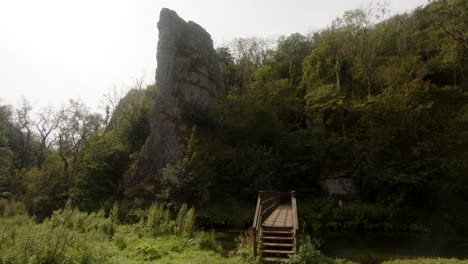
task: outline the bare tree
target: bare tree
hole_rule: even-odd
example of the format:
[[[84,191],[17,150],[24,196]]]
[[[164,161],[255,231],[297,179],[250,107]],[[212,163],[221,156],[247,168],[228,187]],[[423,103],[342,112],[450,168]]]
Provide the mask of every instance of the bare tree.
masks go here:
[[[71,169],[74,170],[79,159],[79,153],[92,136],[96,134],[100,127],[102,120],[101,116],[98,114],[90,114],[88,107],[79,101],[69,100],[69,105],[61,110],[59,119],[60,121],[57,128],[58,146],[58,152],[64,164],[65,170]]]
[[[105,126],[110,125],[115,129],[117,129],[118,125],[118,121],[116,118],[112,118],[116,113],[118,104],[124,97],[126,93],[127,95],[128,89],[124,87],[126,86],[124,85],[123,84],[120,88],[114,85],[114,86],[105,93],[102,100],[104,105],[105,105],[105,113],[106,115],[104,121]],[[112,122],[112,124],[109,123]]]
[[[47,107],[40,110],[37,120],[33,123],[34,127],[35,127],[39,137],[39,146],[35,153],[37,160],[37,167],[41,168],[46,158],[46,153],[57,139],[54,134],[60,122],[60,115],[53,110],[51,106]]]

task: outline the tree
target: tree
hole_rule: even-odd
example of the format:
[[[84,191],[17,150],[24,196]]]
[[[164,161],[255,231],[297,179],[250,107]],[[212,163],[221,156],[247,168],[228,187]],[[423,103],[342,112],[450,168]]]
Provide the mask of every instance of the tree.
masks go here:
[[[184,156],[173,165],[169,165],[162,170],[162,184],[164,189],[163,196],[170,201],[174,201],[180,204],[187,203],[194,205],[201,205],[210,199],[210,188],[213,183],[214,172],[212,167],[206,164],[208,154],[201,149],[196,127],[193,127],[191,135],[187,140],[187,147]]]
[[[312,49],[311,41],[304,36],[298,33],[294,33],[287,37],[280,37],[277,42],[277,48],[274,57],[275,59],[274,64],[279,65],[282,76],[283,76],[289,79],[289,87],[288,96],[292,93],[294,88],[298,87],[302,74],[302,62]],[[283,73],[287,72],[287,74]]]
[[[452,65],[453,79],[453,85],[457,87],[457,74],[459,73],[463,82],[461,86],[463,90],[466,83],[466,78],[465,73],[467,69],[466,56],[468,49],[468,12],[467,14],[468,6],[467,1],[457,0],[433,0],[428,8],[432,20],[450,39],[452,44],[449,50],[450,52],[445,56],[446,60],[449,60]]]
[[[54,112],[54,111],[50,106],[42,109],[38,114],[38,119],[34,122],[34,126],[39,137],[39,146],[35,153],[37,161],[37,167],[41,168],[46,158],[46,153],[54,143],[57,139],[55,133],[60,123],[60,117],[58,113]]]
[[[11,161],[12,155],[13,155],[9,147],[9,131],[12,127],[11,120],[11,111],[9,106],[4,105],[0,105],[0,198],[8,198],[13,191],[13,165]]]
[[[224,46],[216,49],[217,58],[218,58],[220,64],[221,72],[223,76],[225,86],[228,92],[231,87],[236,85],[236,70],[234,62],[234,58],[231,53],[230,48],[226,46]]]
[[[259,38],[239,38],[234,40],[231,44],[231,48],[235,63],[238,69],[238,77],[241,95],[241,112],[244,112],[246,94],[249,83],[253,73],[257,67],[271,58],[272,52],[272,42],[268,40]]]
[[[33,150],[34,138],[33,129],[34,123],[31,116],[32,107],[28,101],[23,97],[19,108],[16,109],[16,114],[13,128],[15,131],[12,146],[13,154],[14,154],[13,163],[16,169],[17,175],[24,171],[22,170],[27,170],[35,165],[35,161],[33,157]]]
[[[60,122],[57,127],[58,145],[58,149],[59,155],[64,165],[65,173],[70,169],[75,171],[80,156],[80,152],[93,135],[96,135],[100,128],[103,120],[99,114],[90,114],[88,107],[81,102],[70,99],[68,106],[60,110]]]
[[[354,47],[353,51],[356,63],[367,84],[368,97],[371,98],[373,91],[372,86],[374,73],[376,68],[377,59],[382,50],[383,44],[387,31],[387,27],[385,21],[382,21],[386,16],[388,12],[385,6],[378,6],[376,10],[371,6],[366,9],[358,9],[345,12],[343,19],[346,30],[350,32],[352,37],[353,42],[348,43]],[[377,24],[374,19],[381,22]]]

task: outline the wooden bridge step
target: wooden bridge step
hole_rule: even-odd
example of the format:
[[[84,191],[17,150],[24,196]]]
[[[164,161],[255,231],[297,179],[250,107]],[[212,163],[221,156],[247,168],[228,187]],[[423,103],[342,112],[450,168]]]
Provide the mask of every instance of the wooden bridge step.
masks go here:
[[[278,235],[290,235],[290,237],[293,233],[292,231],[288,231],[274,230],[263,230],[263,232],[261,233],[265,234]]]
[[[288,262],[289,260],[289,258],[272,257],[271,257],[270,257],[263,258],[263,261],[266,262]]]
[[[271,255],[275,254],[279,255],[277,254],[292,254],[295,252],[292,250],[278,250],[266,249],[261,252],[264,254],[271,254]]]
[[[294,228],[291,226],[278,226],[262,224],[262,228],[264,229],[273,230],[290,230]]]
[[[262,243],[262,246],[273,247],[291,247],[292,249],[293,245],[294,244],[288,243]]]
[[[263,236],[262,238],[265,240],[293,240],[293,237],[287,236]]]

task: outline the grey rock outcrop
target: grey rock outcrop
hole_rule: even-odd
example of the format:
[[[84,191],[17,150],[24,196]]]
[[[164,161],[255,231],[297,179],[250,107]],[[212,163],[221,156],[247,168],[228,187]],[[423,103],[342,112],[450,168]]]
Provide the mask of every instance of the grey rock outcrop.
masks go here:
[[[157,88],[155,105],[151,122],[151,133],[142,149],[141,154],[135,165],[126,175],[126,180],[128,185],[149,191],[157,191],[161,168],[173,163],[183,155],[185,149],[186,139],[190,134],[192,127],[196,123],[191,116],[198,111],[204,112],[209,111],[218,103],[224,100],[226,93],[223,79],[210,34],[197,24],[191,21],[187,22],[180,18],[174,11],[162,8],[158,24],[159,38],[157,49],[157,63],[156,80]]]

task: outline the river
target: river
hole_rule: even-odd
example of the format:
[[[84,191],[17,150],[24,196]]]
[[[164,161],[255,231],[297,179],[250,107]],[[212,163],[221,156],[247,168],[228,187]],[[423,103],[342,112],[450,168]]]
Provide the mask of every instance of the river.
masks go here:
[[[424,257],[433,258],[437,257],[456,258],[468,258],[468,237],[463,237],[449,236],[442,234],[424,234],[402,233],[372,232],[330,232],[323,237],[321,251],[327,256],[352,260],[362,264],[370,264],[379,263],[384,260],[403,258],[415,258]]]
[[[338,232],[328,232],[322,236],[320,249],[322,253],[330,257],[348,259],[363,264],[378,264],[385,260],[415,258],[433,258],[438,257],[463,259],[468,258],[468,237],[464,237],[448,236],[444,234],[421,234],[409,233],[387,232]],[[241,230],[224,230],[217,232],[217,240],[222,244],[226,254],[236,248],[236,244],[235,240],[240,234]]]

